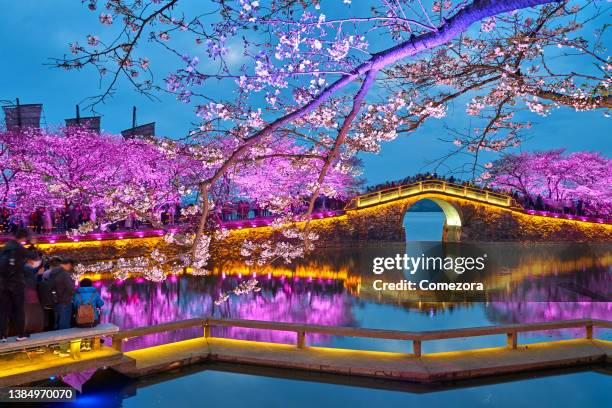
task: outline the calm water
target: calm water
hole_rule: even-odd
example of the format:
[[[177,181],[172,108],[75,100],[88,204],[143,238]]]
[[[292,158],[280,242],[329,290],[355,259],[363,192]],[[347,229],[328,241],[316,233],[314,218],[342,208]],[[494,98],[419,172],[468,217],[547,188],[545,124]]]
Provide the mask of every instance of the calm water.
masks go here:
[[[159,382],[142,382],[116,388],[112,391],[100,389],[91,391],[78,398],[75,406],[92,407],[124,407],[129,408],[152,407],[262,407],[269,408],[356,407],[360,408],[425,406],[429,408],[516,407],[560,408],[571,407],[608,407],[612,399],[610,373],[584,372],[543,377],[489,385],[471,386],[449,390],[425,391],[421,389],[392,390],[359,386],[341,385],[319,382],[234,373],[212,370],[203,370],[198,372]],[[393,384],[382,384],[377,387],[389,387]]]
[[[332,250],[289,266],[280,265],[256,271],[235,263],[218,264],[209,277],[173,276],[163,283],[151,283],[138,278],[124,281],[102,280],[96,282],[106,303],[101,319],[126,329],[203,316],[387,329],[430,330],[500,324],[537,322],[588,317],[608,320],[612,313],[612,245],[563,243],[549,244],[520,244],[512,243],[443,245],[439,243],[421,241],[404,244]],[[373,258],[394,256],[399,253],[413,256],[468,257],[487,256],[485,271],[460,275],[446,270],[420,271],[413,275],[403,270],[387,271],[380,275],[372,274]],[[388,282],[425,279],[435,282],[482,282],[485,291],[376,291],[372,284],[379,279]],[[394,351],[406,351],[405,342],[370,339],[345,338],[314,334],[306,336],[308,344]],[[294,333],[235,328],[213,328],[213,335],[236,338],[285,343],[294,343]],[[423,348],[427,352],[504,344],[503,336],[425,342]],[[200,336],[201,328],[158,334],[129,340],[125,345],[130,350]],[[221,293],[229,291],[240,283],[253,277],[257,278],[262,291],[240,296],[232,295],[228,301],[220,305],[214,303]],[[564,338],[580,335],[582,329],[524,334],[522,341],[537,341],[553,337]]]
[[[408,211],[404,218],[404,224],[406,232],[406,239],[409,241],[440,241],[442,238],[442,231],[445,217],[443,212],[416,212]],[[421,200],[425,202],[430,200]]]
[[[388,329],[429,330],[512,323],[523,323],[587,317],[612,319],[612,245],[563,243],[549,244],[464,244],[444,245],[437,242],[418,241],[403,244],[331,250],[289,266],[278,265],[264,270],[254,271],[236,263],[216,264],[212,277],[174,276],[157,285],[137,278],[121,282],[110,279],[96,282],[106,303],[102,319],[124,328],[145,326],[194,317],[209,316]],[[425,403],[434,406],[603,406],[612,401],[610,375],[589,371],[421,394],[422,390],[409,389],[394,391],[296,380],[213,370],[202,370],[178,376],[120,386],[114,390],[88,391],[108,382],[94,378],[87,386],[79,404],[138,406],[201,406],[206,405],[245,406],[369,406],[387,404]],[[418,271],[414,276],[403,270],[386,272],[379,276],[372,274],[373,258],[394,256],[399,253],[414,256],[487,256],[486,267],[483,272],[458,274],[444,270]],[[377,291],[371,287],[375,278],[393,282],[403,279],[426,279],[439,282],[480,281],[485,285],[485,292],[417,292]],[[410,352],[407,342],[308,335],[307,342],[312,345]],[[499,336],[424,342],[423,351],[428,352],[503,345],[506,339]],[[296,334],[231,328],[213,328],[212,335],[292,344]],[[435,239],[443,221],[441,213],[421,213],[407,216],[411,235],[420,239]],[[177,331],[128,340],[126,349],[135,349],[202,335],[200,329]],[[222,305],[213,304],[219,294],[254,276],[260,281],[261,292],[232,297]],[[583,329],[524,334],[518,340],[522,343],[583,336]],[[612,339],[611,331],[595,332],[598,338]],[[544,392],[554,387],[555,393]]]

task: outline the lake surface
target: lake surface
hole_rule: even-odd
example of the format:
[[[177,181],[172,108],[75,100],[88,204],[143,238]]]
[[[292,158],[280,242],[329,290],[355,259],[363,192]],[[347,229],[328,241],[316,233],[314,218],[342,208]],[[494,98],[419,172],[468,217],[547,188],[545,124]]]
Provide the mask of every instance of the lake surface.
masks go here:
[[[612,314],[612,246],[597,244],[519,244],[513,243],[444,245],[431,242],[411,242],[404,244],[333,250],[288,266],[281,265],[261,270],[254,270],[232,262],[216,266],[211,276],[201,277],[187,275],[171,276],[163,283],[152,283],[140,278],[123,281],[101,280],[96,283],[105,302],[102,319],[126,329],[203,316],[415,331],[584,318],[609,319]],[[474,257],[486,255],[486,269],[460,274],[448,270],[418,271],[413,275],[404,270],[387,271],[379,275],[372,273],[373,259],[380,257],[392,257],[405,252],[416,257]],[[485,291],[414,291],[374,290],[375,281],[396,282],[403,280],[425,280],[433,282],[482,282]],[[314,334],[307,336],[307,344],[395,351],[406,351],[406,342],[369,339],[340,338]],[[213,328],[213,335],[227,337],[285,343],[294,343],[294,333],[235,328]],[[424,342],[424,352],[503,344],[503,336]],[[129,340],[124,346],[129,350],[199,336],[202,329],[195,329],[164,333]],[[227,301],[219,305],[215,304],[221,293],[229,292],[239,284],[255,276],[262,291],[239,296],[232,294]],[[582,329],[523,334],[525,341],[535,341],[556,336],[560,338],[578,335]]]
[[[289,266],[278,265],[262,270],[254,270],[238,263],[229,262],[216,264],[211,277],[171,276],[163,283],[152,283],[139,278],[120,281],[109,279],[96,281],[106,303],[101,320],[114,323],[125,329],[196,317],[207,316],[414,331],[585,318],[612,319],[612,244],[549,243],[529,244],[512,243],[444,244],[433,241],[416,241],[354,249],[335,249],[322,252]],[[443,406],[605,406],[604,401],[612,402],[610,374],[590,371],[429,393],[421,395],[410,390],[392,391],[212,370],[186,373],[175,378],[131,384],[129,392],[118,390],[87,391],[88,387],[98,387],[102,381],[95,378],[87,385],[81,404],[101,398],[116,401],[108,406],[200,406],[204,403],[228,406],[363,406],[408,404],[415,402]],[[461,274],[446,269],[418,270],[412,275],[409,270],[393,270],[377,275],[372,272],[375,257],[392,257],[398,254],[419,257],[486,257],[485,269]],[[376,291],[373,286],[376,279],[393,282],[404,279],[417,281],[425,279],[434,282],[482,282],[485,290],[461,292],[447,291]],[[307,343],[313,345],[407,352],[411,350],[408,342],[384,340],[347,338],[323,335],[307,335]],[[505,345],[505,335],[423,342],[423,352],[430,352]],[[295,343],[295,334],[236,328],[212,328],[212,335],[284,343]],[[124,346],[128,350],[201,336],[201,327],[131,339]],[[441,213],[415,213],[409,224],[413,234],[421,239],[439,226]],[[521,334],[519,343],[584,336],[583,328]],[[239,296],[233,295],[221,305],[214,304],[221,294],[254,277],[258,280],[261,291]],[[612,340],[612,330],[595,332],[596,337]],[[554,387],[555,393],[543,391]]]
[[[158,382],[139,382],[118,388],[91,390],[79,398],[75,406],[112,408],[117,407],[133,408],[148,407],[262,407],[271,408],[352,407],[360,408],[421,406],[436,408],[506,407],[510,408],[523,407],[553,408],[578,407],[584,408],[609,406],[612,399],[611,375],[592,371],[541,377],[535,377],[516,381],[429,392],[422,390],[391,390],[288,379],[211,370],[197,372]]]

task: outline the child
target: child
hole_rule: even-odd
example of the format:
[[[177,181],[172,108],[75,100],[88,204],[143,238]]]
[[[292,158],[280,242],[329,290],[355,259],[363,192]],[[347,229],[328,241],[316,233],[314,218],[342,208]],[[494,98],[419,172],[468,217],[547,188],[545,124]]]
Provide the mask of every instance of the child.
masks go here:
[[[100,323],[100,309],[104,304],[104,303],[90,279],[86,278],[80,281],[79,286],[73,297],[73,305],[75,313],[78,313],[79,306],[84,305],[92,305],[94,312],[94,321],[91,325],[92,328]],[[91,350],[90,341],[87,339],[83,339],[82,346],[82,350]]]

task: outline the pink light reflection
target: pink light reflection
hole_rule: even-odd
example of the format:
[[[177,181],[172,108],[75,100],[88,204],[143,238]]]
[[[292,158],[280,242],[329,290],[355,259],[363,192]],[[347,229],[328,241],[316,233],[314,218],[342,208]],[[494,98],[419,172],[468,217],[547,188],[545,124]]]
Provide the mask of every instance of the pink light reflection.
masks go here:
[[[353,321],[350,297],[345,293],[327,291],[323,293],[311,292],[300,285],[278,290],[272,290],[275,286],[274,281],[266,281],[260,293],[255,296],[235,296],[220,309],[213,306],[218,293],[226,292],[230,287],[228,282],[219,287],[220,281],[203,280],[196,277],[189,276],[179,282],[168,280],[160,285],[147,282],[138,283],[136,279],[129,279],[122,283],[114,281],[102,281],[101,295],[107,304],[102,310],[102,322],[111,322],[124,329],[148,326],[209,315],[216,309],[215,313],[222,317],[230,317],[244,319],[341,326],[349,326]],[[213,328],[213,336],[291,344],[295,342],[295,333],[236,328]],[[135,338],[124,344],[127,351],[201,336],[201,328],[194,328],[161,333]],[[322,344],[330,342],[332,337],[316,334],[308,337],[308,342]],[[307,298],[308,302],[296,302],[296,296]]]

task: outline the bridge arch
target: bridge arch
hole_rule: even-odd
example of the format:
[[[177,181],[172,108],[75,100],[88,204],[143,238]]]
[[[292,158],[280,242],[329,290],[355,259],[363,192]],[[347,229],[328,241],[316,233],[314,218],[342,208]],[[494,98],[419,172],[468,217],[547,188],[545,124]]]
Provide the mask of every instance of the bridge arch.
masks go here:
[[[402,213],[404,217],[402,217],[402,223],[406,214],[415,204],[424,200],[428,200],[433,202],[441,208],[444,215],[444,223],[442,235],[442,242],[459,242],[461,238],[462,216],[460,208],[451,202],[438,197],[431,196],[426,194],[414,201],[407,203],[403,209]],[[405,231],[405,236],[409,237],[409,231]]]

